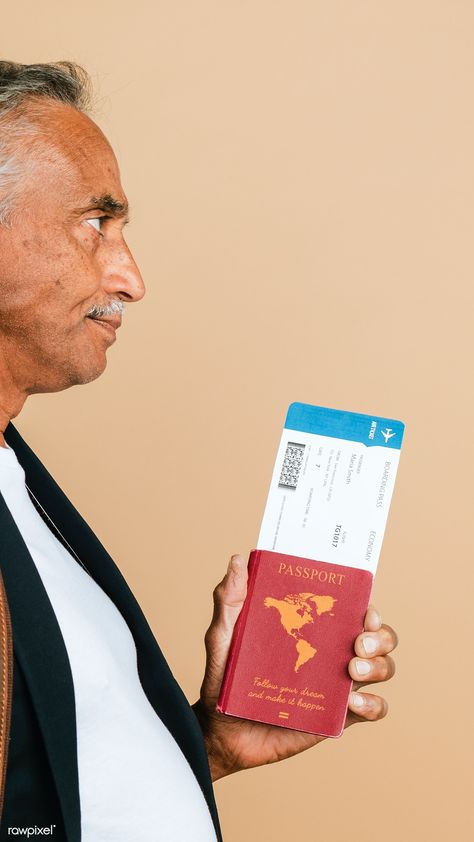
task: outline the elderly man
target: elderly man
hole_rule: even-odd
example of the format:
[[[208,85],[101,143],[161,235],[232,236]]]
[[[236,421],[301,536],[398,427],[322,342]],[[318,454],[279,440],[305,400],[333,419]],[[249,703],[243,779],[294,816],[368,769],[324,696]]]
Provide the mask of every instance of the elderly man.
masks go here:
[[[107,350],[115,340],[124,306],[140,300],[145,292],[142,278],[123,237],[128,208],[113,150],[98,127],[87,115],[87,77],[83,70],[69,63],[29,66],[0,61],[0,564],[4,585],[1,606],[2,648],[0,742],[4,799],[0,839],[19,834],[25,826],[67,842],[184,842],[222,839],[211,782],[234,772],[287,758],[320,742],[321,737],[218,715],[215,706],[233,629],[246,595],[247,568],[242,556],[232,556],[227,572],[214,591],[214,614],[205,638],[207,662],[199,700],[191,707],[177,684],[138,605],[110,556],[12,424],[30,394],[56,391],[92,381],[105,370]],[[354,645],[355,656],[348,667],[356,689],[392,677],[395,664],[388,653],[395,648],[398,637],[371,606]],[[351,696],[346,725],[383,718],[388,708],[381,696],[355,691]]]

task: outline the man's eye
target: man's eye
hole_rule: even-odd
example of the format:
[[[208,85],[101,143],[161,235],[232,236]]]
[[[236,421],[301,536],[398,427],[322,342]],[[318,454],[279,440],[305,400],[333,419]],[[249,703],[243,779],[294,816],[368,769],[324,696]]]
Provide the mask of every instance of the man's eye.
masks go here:
[[[85,220],[86,222],[94,228],[100,233],[103,220],[103,218],[101,217],[96,217],[94,218],[90,218]]]

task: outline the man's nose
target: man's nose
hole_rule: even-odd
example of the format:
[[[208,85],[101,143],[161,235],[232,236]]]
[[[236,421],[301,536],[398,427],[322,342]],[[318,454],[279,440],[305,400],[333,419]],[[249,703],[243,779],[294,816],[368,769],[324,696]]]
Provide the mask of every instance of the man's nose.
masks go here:
[[[145,293],[145,286],[139,269],[126,243],[122,241],[120,245],[116,244],[110,251],[102,269],[103,287],[110,295],[114,295],[128,302],[133,302],[141,300]]]

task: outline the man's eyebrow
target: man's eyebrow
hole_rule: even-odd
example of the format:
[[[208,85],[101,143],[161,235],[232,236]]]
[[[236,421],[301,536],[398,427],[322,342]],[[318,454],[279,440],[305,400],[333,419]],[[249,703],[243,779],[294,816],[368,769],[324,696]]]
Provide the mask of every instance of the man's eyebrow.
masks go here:
[[[76,214],[81,215],[86,212],[94,209],[101,210],[117,218],[125,218],[128,222],[129,212],[129,208],[128,203],[124,203],[116,199],[110,194],[104,194],[98,197],[92,195],[88,200],[85,206],[77,209]]]

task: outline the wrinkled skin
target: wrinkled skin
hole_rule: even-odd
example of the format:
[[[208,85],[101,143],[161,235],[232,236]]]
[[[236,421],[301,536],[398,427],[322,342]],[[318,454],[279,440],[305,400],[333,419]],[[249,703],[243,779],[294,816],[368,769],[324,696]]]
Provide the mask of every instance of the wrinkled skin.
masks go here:
[[[30,161],[20,182],[19,194],[9,226],[0,226],[0,430],[4,430],[9,420],[18,414],[27,396],[39,392],[53,392],[96,379],[106,367],[106,352],[113,340],[113,331],[84,316],[93,304],[108,304],[115,299],[130,303],[142,298],[145,290],[142,279],[123,237],[126,216],[111,216],[89,199],[109,195],[125,206],[127,201],[122,188],[117,163],[109,143],[94,122],[70,107],[48,101],[36,107],[41,136],[31,148],[24,148],[25,162]]]
[[[35,106],[35,117],[42,135],[19,151],[30,162],[20,183],[18,197],[9,226],[0,226],[0,446],[5,446],[3,432],[10,420],[18,415],[28,395],[41,392],[54,392],[92,381],[105,370],[106,352],[116,337],[111,322],[118,326],[119,318],[92,321],[86,314],[95,305],[108,305],[115,300],[128,304],[141,300],[145,292],[143,281],[123,237],[127,201],[121,186],[117,162],[108,142],[94,122],[68,106],[44,100]],[[247,568],[241,556],[233,556],[228,571],[214,591],[214,616],[205,637],[207,660],[200,698],[193,706],[204,733],[213,780],[245,768],[271,763],[292,756],[320,742],[323,738],[287,729],[220,715],[215,709],[234,626],[243,604],[247,587]],[[365,618],[364,631],[355,641],[355,655],[348,668],[357,689],[367,683],[382,682],[394,675],[395,665],[389,654],[397,644],[397,635],[390,626],[382,625],[376,609],[370,607]],[[364,693],[352,693],[346,724],[383,718],[388,706],[381,696]],[[361,661],[367,665],[368,671],[362,681],[356,666]],[[368,637],[374,642],[375,650],[367,654],[363,644]],[[104,203],[96,199],[113,196],[114,203]],[[358,697],[363,706],[355,705]]]

